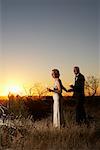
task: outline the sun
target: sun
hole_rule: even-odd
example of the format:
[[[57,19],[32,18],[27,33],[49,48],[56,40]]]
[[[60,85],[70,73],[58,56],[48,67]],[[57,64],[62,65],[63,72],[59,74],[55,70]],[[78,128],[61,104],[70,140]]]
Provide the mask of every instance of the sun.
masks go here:
[[[20,95],[22,93],[22,89],[21,86],[17,85],[7,85],[5,88],[4,92],[5,94],[3,95],[8,95],[10,93],[14,95]]]
[[[20,87],[19,87],[15,85],[13,87],[12,85],[9,89],[10,92],[14,94],[19,94],[20,92]]]

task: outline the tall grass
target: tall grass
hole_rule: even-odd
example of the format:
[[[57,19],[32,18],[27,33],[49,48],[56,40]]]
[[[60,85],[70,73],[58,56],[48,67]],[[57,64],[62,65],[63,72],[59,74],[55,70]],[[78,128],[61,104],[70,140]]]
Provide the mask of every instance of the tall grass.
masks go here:
[[[95,124],[92,123],[89,127],[89,128],[85,125],[80,126],[76,125],[73,123],[67,123],[67,125],[65,128],[61,128],[61,130],[55,129],[52,127],[51,118],[43,119],[40,121],[33,122],[32,120],[28,118],[27,119],[21,118],[23,119],[20,118],[18,123],[18,119],[13,121],[14,126],[12,127],[2,126],[0,129],[1,139],[1,145],[0,145],[2,150],[5,149],[10,148],[14,150],[38,150],[36,149],[45,150],[86,150],[97,149],[99,150],[99,142],[95,131]]]
[[[96,106],[94,110],[93,109],[93,104],[90,109],[89,105],[87,108],[87,111],[93,110],[92,114],[93,114],[96,119],[94,121],[90,122],[89,126],[83,124],[80,126],[76,124],[75,123],[75,118],[74,107],[69,106],[67,105],[64,110],[65,119],[66,123],[65,127],[59,130],[52,127],[52,115],[46,118],[42,118],[41,120],[34,121],[33,117],[28,117],[26,118],[22,116],[17,117],[13,120],[8,120],[9,124],[9,126],[3,125],[5,126],[0,126],[0,150],[99,150],[100,148],[100,139],[99,141],[100,136],[100,132],[99,128],[97,128],[99,120],[98,122],[99,108],[98,110]]]

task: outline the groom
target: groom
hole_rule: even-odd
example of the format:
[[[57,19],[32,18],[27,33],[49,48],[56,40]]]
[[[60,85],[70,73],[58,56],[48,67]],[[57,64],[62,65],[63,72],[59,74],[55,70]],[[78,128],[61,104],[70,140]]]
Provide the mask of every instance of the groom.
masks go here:
[[[84,92],[84,88],[85,80],[84,75],[81,74],[80,71],[79,67],[77,66],[74,67],[75,80],[75,84],[74,85],[70,85],[71,89],[67,90],[70,92],[73,91],[73,96],[75,97],[76,101],[76,121],[79,125],[81,122],[86,122],[86,115],[84,107],[84,96],[85,98]]]

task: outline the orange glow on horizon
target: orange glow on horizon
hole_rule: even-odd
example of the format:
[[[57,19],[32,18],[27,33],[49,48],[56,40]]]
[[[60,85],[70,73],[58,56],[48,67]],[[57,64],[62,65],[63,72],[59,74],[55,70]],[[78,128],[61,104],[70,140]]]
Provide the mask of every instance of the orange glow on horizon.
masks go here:
[[[14,95],[21,95],[23,92],[22,87],[20,85],[16,84],[10,84],[10,83],[6,85],[5,86],[2,90],[2,96],[8,96],[9,92],[10,93]]]
[[[19,86],[14,85],[10,85],[12,86],[6,87],[5,92],[4,90],[5,95],[9,95],[7,94],[11,93],[15,95],[20,94],[21,90]]]
[[[45,93],[42,94],[44,95],[51,96],[54,94],[51,92],[52,93],[48,92],[47,93],[46,91],[47,87],[52,88],[53,88],[53,83],[51,83],[47,82],[47,84],[45,83],[41,85],[41,83],[35,83],[31,82],[31,84],[26,85],[28,86],[22,86],[24,85],[22,82],[22,84],[17,81],[17,80],[15,81],[9,80],[9,82],[6,82],[5,85],[2,85],[1,83],[0,88],[1,92],[0,90],[0,96],[7,96],[10,94],[8,93],[15,95],[15,96],[18,95],[22,96],[29,95],[30,95],[30,90],[33,86],[33,91],[32,90],[31,94],[33,93],[33,96],[36,95],[40,94],[42,91],[43,89],[45,92]],[[64,90],[63,95],[64,96],[72,96],[73,94],[73,92],[69,93],[68,91],[67,94]],[[67,90],[70,88],[70,86],[69,88],[70,83],[67,83],[67,86],[65,82],[63,82],[63,84]],[[100,87],[98,87],[97,94],[95,95],[100,95]],[[88,95],[87,91],[85,91],[85,95],[87,96]]]

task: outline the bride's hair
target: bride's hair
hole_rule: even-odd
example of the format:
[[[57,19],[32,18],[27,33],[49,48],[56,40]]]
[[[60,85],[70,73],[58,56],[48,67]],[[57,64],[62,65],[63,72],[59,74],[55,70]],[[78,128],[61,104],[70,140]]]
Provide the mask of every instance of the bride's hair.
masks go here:
[[[58,69],[54,69],[52,70],[55,76],[55,78],[59,78],[60,74]]]

